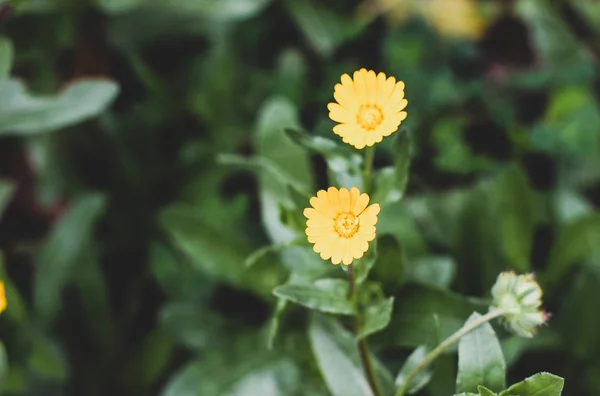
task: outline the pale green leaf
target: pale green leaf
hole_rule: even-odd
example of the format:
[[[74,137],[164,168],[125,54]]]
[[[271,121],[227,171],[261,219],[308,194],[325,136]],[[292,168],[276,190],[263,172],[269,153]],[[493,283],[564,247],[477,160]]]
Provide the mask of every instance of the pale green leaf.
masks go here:
[[[13,61],[14,51],[12,43],[9,39],[0,36],[0,81],[8,77],[9,76]]]
[[[542,372],[527,378],[523,381],[513,385],[507,389],[499,393],[499,396],[512,396],[516,395],[521,396],[560,396],[564,385],[564,379],[550,373]]]
[[[385,328],[389,323],[391,318],[393,307],[394,298],[390,296],[390,298],[373,303],[366,307],[363,314],[363,322],[361,326],[360,331],[357,337],[362,338],[379,331]]]
[[[355,312],[354,306],[351,301],[347,298],[348,288],[346,280],[337,279],[321,279],[311,284],[288,284],[282,285],[274,289],[273,293],[280,298],[284,298],[311,309],[329,313],[351,315]]]

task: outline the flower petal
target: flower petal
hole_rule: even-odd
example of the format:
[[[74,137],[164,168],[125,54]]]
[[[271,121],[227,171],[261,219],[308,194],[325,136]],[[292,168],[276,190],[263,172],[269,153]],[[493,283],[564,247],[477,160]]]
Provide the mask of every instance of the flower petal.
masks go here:
[[[373,70],[369,70],[365,75],[366,95],[366,103],[370,105],[375,104],[377,93],[378,87],[376,74]]]
[[[387,102],[394,89],[396,81],[393,76],[388,78],[383,82],[379,81],[379,86],[376,104],[380,107],[383,107]]]
[[[366,82],[365,80],[367,72],[366,69],[363,68],[358,71],[354,72],[353,78],[355,91],[359,102],[366,103],[367,98],[366,91]]]
[[[356,116],[352,113],[345,109],[338,103],[329,103],[327,106],[329,110],[329,117],[334,121],[341,123],[356,123]]]
[[[350,195],[349,191],[345,188],[340,188],[339,193],[340,207],[341,211],[348,212],[350,211]]]
[[[359,215],[364,211],[368,204],[370,199],[369,195],[365,193],[363,193],[358,197],[354,206],[352,209],[352,211],[355,215]]]

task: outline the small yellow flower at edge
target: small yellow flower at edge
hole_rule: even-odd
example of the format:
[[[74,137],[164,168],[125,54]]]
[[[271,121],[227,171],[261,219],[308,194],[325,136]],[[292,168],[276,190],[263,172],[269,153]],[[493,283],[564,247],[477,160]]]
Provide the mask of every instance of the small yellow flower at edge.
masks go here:
[[[310,199],[311,208],[304,209],[304,216],[308,219],[306,223],[306,233],[309,242],[314,244],[313,250],[319,254],[323,260],[330,260],[334,264],[342,263],[348,265],[352,263],[354,259],[360,259],[369,247],[369,242],[375,239],[377,218],[380,208],[379,204],[368,205],[370,199],[368,194],[360,192],[355,186],[350,189],[330,187],[327,191],[321,190],[317,192],[317,196]]]
[[[0,313],[1,313],[6,309],[7,305],[6,297],[5,292],[4,282],[0,281]]]
[[[334,97],[337,103],[328,103],[329,116],[332,120],[339,123],[333,128],[333,132],[342,137],[343,142],[348,143],[359,149],[381,142],[384,136],[388,136],[396,131],[401,123],[408,116],[404,110],[408,103],[404,96],[405,82],[398,81],[393,77],[386,78],[384,73],[375,74],[372,70],[363,69],[355,72],[352,79],[348,74],[341,75],[341,84],[336,84],[334,88]]]

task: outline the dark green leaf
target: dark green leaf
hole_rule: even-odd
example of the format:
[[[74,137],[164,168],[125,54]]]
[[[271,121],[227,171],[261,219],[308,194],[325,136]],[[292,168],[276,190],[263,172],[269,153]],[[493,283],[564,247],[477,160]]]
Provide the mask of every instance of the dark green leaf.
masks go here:
[[[0,392],[6,389],[5,388],[6,383],[9,372],[9,362],[4,345],[0,340]]]
[[[34,344],[28,360],[28,368],[40,378],[61,381],[65,380],[68,375],[67,361],[56,344],[49,340],[40,336],[35,338]]]
[[[596,213],[585,217],[579,217],[561,227],[555,242],[552,246],[546,275],[549,281],[556,284],[570,269],[573,265],[586,259],[592,257],[600,252],[600,214]]]
[[[480,396],[497,396],[497,394],[483,386],[478,386],[477,388]]]
[[[324,312],[338,314],[352,315],[355,311],[354,306],[351,301],[347,299],[348,288],[346,280],[337,279],[321,279],[311,284],[285,284],[274,289],[272,293],[281,298],[285,298],[306,307]]]
[[[360,329],[360,333],[356,337],[362,338],[379,331],[385,328],[390,323],[393,306],[394,298],[391,297],[387,299],[379,301],[368,306],[363,313],[363,322]]]
[[[113,82],[106,80],[89,80],[76,82],[69,85],[60,93],[52,97],[40,97],[31,95],[20,81],[8,79],[10,80],[0,80],[0,135],[29,135],[49,132],[66,127],[97,116],[105,110],[117,96],[118,86]]]
[[[0,36],[0,81],[8,77],[10,73],[12,67],[14,52],[12,42],[8,39]]]
[[[493,390],[499,391],[505,388],[505,377],[506,365],[499,342],[493,329],[489,323],[485,323],[462,337],[459,343],[458,358],[458,370],[456,386],[456,392],[472,392],[477,391],[477,385],[483,385]],[[465,324],[466,325],[480,318],[481,314],[473,313],[469,318]]]
[[[564,379],[549,373],[543,372],[544,373],[539,373],[527,378],[523,381],[513,385],[507,389],[499,393],[499,396],[511,396],[515,395],[522,396],[560,396],[564,385]]]
[[[4,211],[4,210],[12,198],[15,187],[10,181],[0,180],[0,220]]]
[[[269,330],[267,342],[267,347],[270,351],[272,349],[275,341],[275,339],[279,330],[281,318],[288,304],[289,299],[283,298],[279,298],[276,305],[269,327]]]
[[[71,277],[73,272],[81,262],[82,256],[86,253],[93,235],[94,225],[105,209],[106,201],[104,196],[96,194],[88,194],[79,197],[72,201],[68,210],[63,216],[60,222],[43,247],[38,259],[34,281],[34,308],[40,320],[44,323],[50,322],[60,309],[61,291]]]
[[[139,357],[140,380],[145,386],[150,387],[154,385],[168,366],[174,351],[174,347],[171,338],[166,335],[160,328],[156,328],[144,339]]]
[[[412,282],[444,288],[448,288],[454,279],[456,271],[456,265],[453,259],[449,256],[429,256],[410,261],[407,267],[408,272],[407,277]]]

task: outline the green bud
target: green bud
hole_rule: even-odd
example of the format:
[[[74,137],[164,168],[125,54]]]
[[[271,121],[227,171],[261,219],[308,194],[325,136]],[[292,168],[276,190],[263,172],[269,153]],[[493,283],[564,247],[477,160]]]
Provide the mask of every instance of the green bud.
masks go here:
[[[528,338],[533,336],[537,327],[545,323],[549,319],[549,314],[545,313],[541,308],[542,302],[542,291],[533,274],[518,275],[513,272],[503,272],[498,277],[491,291],[493,302],[490,310],[499,309],[506,313],[503,316],[504,322],[508,328],[518,335],[524,337]]]

